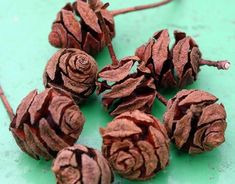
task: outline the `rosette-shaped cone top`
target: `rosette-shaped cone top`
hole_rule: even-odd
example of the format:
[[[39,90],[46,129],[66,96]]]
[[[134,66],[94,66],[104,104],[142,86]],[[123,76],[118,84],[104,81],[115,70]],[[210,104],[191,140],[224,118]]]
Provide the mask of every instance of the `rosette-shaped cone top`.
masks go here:
[[[79,137],[83,127],[85,121],[84,117],[79,108],[74,102],[71,97],[60,91],[50,88],[38,94],[36,90],[29,93],[22,101],[18,108],[15,116],[13,120],[10,125],[10,129],[17,143],[21,150],[25,152],[29,155],[36,159],[43,157],[47,160],[51,159],[56,156],[57,152],[64,148],[72,145],[76,142]]]
[[[113,121],[108,124],[106,128],[101,128],[100,131],[103,138],[103,144],[102,148],[103,154],[110,164],[114,171],[115,171],[125,178],[139,180],[146,180],[152,177],[159,171],[163,169],[168,165],[169,159],[169,139],[166,131],[163,125],[155,118],[151,115],[149,115],[137,110],[130,112],[126,112],[116,117]]]
[[[216,67],[224,70],[229,69],[230,63],[226,61],[220,61],[214,62],[202,59],[202,56],[198,46],[191,36],[186,36],[186,33],[182,32],[175,31],[174,35],[175,37],[175,43],[172,49],[169,49],[170,39],[169,35],[168,30],[163,30],[154,34],[152,38],[149,41],[149,42],[141,46],[136,50],[136,54],[145,64],[151,70],[156,82],[157,86],[162,88],[173,87],[183,88],[185,86],[192,83],[197,79],[197,75],[200,70],[200,65],[206,65]]]
[[[107,161],[100,152],[94,149],[86,147],[85,146],[76,144],[72,147],[65,148],[59,152],[56,158],[53,163],[52,169],[56,176],[57,184],[81,184],[79,183],[88,184],[111,184],[113,181],[113,174],[109,165]]]
[[[138,57],[134,56],[130,57],[123,58],[117,65],[109,65],[102,69],[98,74],[98,78],[97,87],[98,85],[97,93],[99,94],[103,93],[102,102],[105,108],[107,108],[111,115],[117,115],[122,113],[126,111],[136,110],[137,109],[146,112],[150,114],[153,103],[155,99],[156,92],[156,88],[154,83],[154,79],[151,77],[150,70],[144,66],[141,66],[141,62]]]
[[[105,41],[103,32],[101,29],[100,24],[96,15],[95,11],[103,5],[99,0],[96,1],[96,4],[90,3],[89,4],[89,0],[78,0],[72,4],[68,3],[57,15],[57,17],[52,26],[52,30],[49,35],[49,42],[54,46],[60,48],[77,48],[82,50],[89,54],[93,55],[99,52],[105,45]],[[102,9],[101,12],[105,20],[105,23],[109,31],[110,37],[113,38],[115,34],[114,23],[113,17],[111,13],[105,9]]]
[[[178,149],[185,151],[191,154],[195,154],[204,152],[209,151],[223,143],[225,140],[224,136],[227,123],[226,122],[226,113],[223,105],[216,103],[217,98],[211,94],[203,91],[197,90],[181,90],[175,97],[168,101],[167,110],[164,116],[164,123],[167,130],[168,134],[171,139],[175,144]]]
[[[92,95],[96,87],[95,83],[96,81],[98,69],[97,65],[94,59],[83,51],[76,49],[61,49],[53,55],[53,56],[49,61],[45,69],[44,76],[43,75],[45,87],[51,87],[58,88],[71,95],[76,102],[79,103],[83,101],[91,95]]]

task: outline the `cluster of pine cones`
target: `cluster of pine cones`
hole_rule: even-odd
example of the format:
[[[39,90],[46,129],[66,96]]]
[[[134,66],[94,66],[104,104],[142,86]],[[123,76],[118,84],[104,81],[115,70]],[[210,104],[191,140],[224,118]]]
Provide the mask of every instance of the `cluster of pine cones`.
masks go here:
[[[168,30],[162,30],[154,34],[148,42],[137,49],[134,56],[129,56],[118,61],[112,47],[111,40],[115,35],[114,15],[118,14],[107,10],[107,5],[98,0],[89,1],[85,0],[79,0],[62,8],[52,26],[52,30],[49,36],[49,43],[61,49],[54,54],[46,66],[43,76],[43,81],[46,89],[40,93],[35,90],[29,93],[22,101],[17,110],[15,115],[9,112],[9,105],[1,89],[0,93],[12,119],[10,130],[21,150],[36,159],[43,158],[47,160],[55,158],[52,169],[56,176],[58,184],[73,184],[77,183],[92,184],[111,184],[114,180],[113,171],[128,179],[139,180],[147,180],[163,169],[169,164],[170,147],[170,141],[175,144],[177,148],[190,154],[197,154],[214,149],[225,141],[224,135],[226,128],[226,112],[223,104],[217,103],[218,99],[212,94],[199,90],[182,90],[169,100],[160,95],[158,91],[163,88],[182,88],[196,80],[201,66],[206,65],[213,66],[219,69],[228,69],[230,63],[226,61],[213,62],[202,59],[202,55],[196,42],[184,32],[175,31],[175,44],[170,48],[170,38]],[[96,90],[101,97],[104,108],[115,118],[106,127],[99,130],[103,140],[102,153],[94,149],[76,143],[81,133],[85,122],[85,118],[78,105],[84,102]],[[108,46],[113,63],[106,66],[98,72],[98,64],[92,56],[100,52],[106,46]],[[167,106],[163,119],[163,124],[150,113],[156,97]],[[170,2],[170,0],[164,0],[162,4]]]

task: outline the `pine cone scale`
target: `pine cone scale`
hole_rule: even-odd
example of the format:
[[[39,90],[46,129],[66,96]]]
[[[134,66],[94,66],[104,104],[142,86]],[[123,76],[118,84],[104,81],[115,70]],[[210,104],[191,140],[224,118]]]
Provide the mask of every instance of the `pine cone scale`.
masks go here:
[[[225,142],[224,131],[225,131],[227,126],[225,121],[221,123],[221,121],[216,121],[218,122],[213,123],[208,129],[205,134],[206,134],[203,144],[205,145],[203,146],[208,148],[206,149],[213,149],[211,148],[216,147],[220,145]]]
[[[123,102],[119,104],[117,108],[109,113],[114,116],[117,115],[118,115],[127,111],[132,111],[138,109],[147,113],[149,113],[151,112],[151,108],[155,99],[155,94],[149,94],[151,95],[147,95],[135,96],[136,95],[131,96],[128,98],[127,99],[123,98]],[[103,98],[104,106],[108,107],[110,107],[104,104],[106,104],[105,101],[107,99]]]
[[[71,108],[72,104],[73,105],[72,101],[68,101],[70,100],[66,97],[60,97],[60,99],[59,99],[56,97],[54,97],[51,102],[50,106],[49,106],[48,110],[51,116],[51,117],[58,126],[62,125],[61,124],[61,118],[62,118],[64,113],[67,108]]]
[[[41,119],[39,123],[39,129],[40,135],[43,141],[50,147],[51,147],[53,151],[59,151],[65,147],[68,147],[69,145],[63,139],[56,135],[56,132],[52,129],[51,128],[47,121],[45,119]]]
[[[178,124],[175,125],[175,130],[173,130],[173,134],[174,136],[172,137],[177,145],[182,146],[185,144],[186,144],[190,137],[190,132],[192,127],[191,125],[192,117],[192,113],[190,112],[188,112],[184,117],[180,119]]]
[[[186,71],[185,72],[181,78],[178,83],[180,84],[178,84],[179,88],[183,88],[183,86],[186,86],[188,84],[194,83],[193,82],[195,78],[193,77],[193,73],[191,68]]]
[[[97,53],[95,52],[100,52],[101,48],[101,42],[98,41],[91,33],[87,33],[86,37],[83,44],[83,50],[86,52],[92,54],[90,55],[94,55]]]
[[[200,64],[199,62],[202,56],[198,47],[193,47],[191,52],[190,55],[190,61],[193,71],[194,74],[196,74],[201,70],[199,68]],[[196,75],[195,76],[196,79]]]
[[[30,122],[32,125],[36,125],[36,122],[38,122],[40,118],[40,114],[43,113],[44,109],[46,109],[46,108],[50,102],[50,98],[52,97],[52,90],[48,90],[43,93],[37,94],[34,99],[34,100],[31,105],[28,111],[30,115]]]
[[[184,106],[194,103],[200,103],[204,102],[213,103],[217,101],[218,99],[213,95],[206,92],[201,91],[197,90],[194,91],[194,92],[188,95],[187,96],[187,97],[180,101],[179,106]]]
[[[204,142],[204,140],[206,136],[205,137],[205,132],[207,131],[210,126],[211,125],[206,125],[202,127],[195,132],[195,135],[193,141],[194,146],[200,148],[202,151],[203,149],[204,143],[203,145],[200,143]]]
[[[153,62],[155,75],[160,76],[165,62],[169,59],[169,52],[168,47],[169,49],[170,40],[169,35],[167,30],[163,30],[163,31],[156,35],[155,38],[156,39],[159,41],[154,44],[153,43],[152,50]]]
[[[181,40],[177,43],[175,45],[173,49],[173,64],[174,64],[177,75],[180,78],[182,78],[185,67],[188,61],[188,50],[190,49],[189,40],[190,42],[189,38],[185,37],[187,38],[185,38]]]
[[[24,137],[20,137],[22,136],[22,133],[16,130],[12,129],[11,130],[12,134],[17,144],[24,153],[25,151],[28,155],[37,160],[39,159],[37,155],[33,152],[25,140],[25,139],[25,135],[23,135]]]
[[[29,115],[28,110],[35,97],[37,93],[35,89],[34,91],[33,91],[26,97],[22,100],[21,106],[18,107],[17,111],[19,115],[17,116],[16,117],[15,121],[11,122],[13,123],[11,124],[17,128],[20,128],[25,120],[28,119]]]
[[[226,114],[224,108],[221,104],[212,104],[208,106],[203,109],[201,116],[199,120],[198,125],[199,126],[215,121],[219,120],[223,120],[226,119]]]
[[[137,142],[137,144],[145,161],[145,167],[144,165],[145,171],[145,173],[146,175],[151,177],[151,176],[156,168],[157,168],[158,162],[157,156],[155,155],[155,151],[153,146],[149,143],[146,141],[141,141]]]
[[[52,31],[49,36],[49,40],[52,45],[58,48],[62,47],[62,48],[67,46],[68,44],[68,35],[66,33],[66,29],[63,27],[64,26],[58,23],[54,23],[52,27]]]
[[[133,148],[134,145],[133,145],[131,141],[127,140],[123,140],[125,141],[118,141],[112,144],[111,148],[110,149],[110,154],[112,155],[116,153],[118,151],[125,148],[131,148],[129,149]]]
[[[101,32],[102,32],[100,27],[98,23],[98,19],[95,13],[90,7],[88,3],[82,1],[78,1],[76,2],[77,6],[76,4],[76,9],[78,13],[81,17],[81,18],[85,23],[88,26],[94,31],[99,34],[101,34]]]
[[[129,96],[140,84],[141,82],[144,78],[144,76],[141,76],[137,78],[132,78],[128,79],[122,83],[120,84],[118,84],[112,87],[110,92],[107,93],[102,96],[105,98],[117,98]],[[128,89],[127,87],[128,85]]]
[[[38,156],[35,155],[40,155],[46,159],[47,160],[49,160],[53,158],[53,157],[44,146],[40,141],[36,135],[35,136],[35,132],[38,132],[35,129],[26,124],[24,124],[24,128],[25,136],[26,143],[31,150],[33,150],[34,155],[38,160]]]
[[[63,20],[64,26],[65,27],[66,27],[68,32],[71,33],[73,39],[74,38],[76,41],[81,42],[82,40],[82,36],[81,27],[80,25],[75,18],[72,11],[62,10],[61,12],[61,16]]]
[[[156,150],[157,156],[160,162],[161,168],[165,168],[166,164],[167,165],[169,157],[168,148],[169,150],[169,141],[167,142],[166,143],[165,138],[160,131],[151,126],[149,129],[150,139],[154,146],[155,146]],[[167,134],[166,130],[160,127],[159,128],[164,132],[165,136]]]
[[[143,59],[141,59],[145,62],[147,62],[151,57],[152,51],[151,50],[154,44],[153,40],[149,40],[151,41],[145,46],[144,56],[143,54]]]
[[[86,155],[84,153],[81,158],[82,164],[83,165],[87,167],[82,167],[82,172],[84,180],[83,178],[82,182],[85,183],[99,183],[100,175],[101,173],[99,168],[95,161]]]
[[[110,68],[105,69],[107,70],[102,70],[103,71],[99,72],[99,78],[100,76],[103,80],[107,80],[111,82],[118,82],[122,80],[126,77],[127,77],[133,65],[133,61],[132,60],[128,62],[127,62],[122,66],[118,67],[114,67],[110,66]],[[110,69],[108,70],[106,69]]]

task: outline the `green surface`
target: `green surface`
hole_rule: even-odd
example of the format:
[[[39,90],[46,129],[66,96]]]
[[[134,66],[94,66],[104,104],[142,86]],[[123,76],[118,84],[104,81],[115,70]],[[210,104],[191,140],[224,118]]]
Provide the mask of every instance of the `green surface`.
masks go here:
[[[235,14],[234,10],[235,0],[176,0],[171,5],[155,10],[144,11],[115,17],[117,34],[113,42],[117,54],[119,58],[133,54],[136,47],[146,41],[156,31],[163,28],[168,28],[171,32],[175,29],[180,29],[195,37],[206,59],[227,59],[231,61],[235,61]],[[52,23],[58,10],[65,4],[66,0],[36,0],[30,1],[0,0],[0,41],[1,45],[0,58],[0,84],[4,87],[7,97],[15,110],[23,97],[35,88],[42,90],[42,72],[48,60],[57,50],[49,45],[47,38]],[[176,150],[173,145],[171,148],[170,165],[153,179],[142,183],[150,184],[154,183],[185,184],[209,184],[233,184],[235,179],[235,126],[234,122],[235,98],[235,67],[231,68],[228,72],[218,71],[212,68],[204,67],[200,73],[198,81],[194,84],[188,87],[202,89],[215,94],[226,107],[228,115],[228,126],[226,134],[226,142],[220,147],[211,152],[195,156],[189,156]],[[8,128],[10,122],[1,102],[0,105],[0,179],[2,184],[8,183],[13,184],[47,184],[56,183],[50,168],[51,162],[33,160],[19,150]],[[101,145],[101,138],[97,129],[104,125],[112,119],[102,108],[99,97],[93,95],[81,108],[87,119],[84,130],[78,142],[99,149]],[[111,0],[111,9],[115,9],[143,3],[139,0],[126,1],[118,0]],[[110,62],[107,48],[96,58],[100,68]],[[153,113],[156,117],[161,118],[165,108],[157,101],[153,109]],[[116,177],[115,183],[135,183]],[[166,97],[172,97],[174,92],[168,93]],[[154,1],[145,0],[146,3]]]

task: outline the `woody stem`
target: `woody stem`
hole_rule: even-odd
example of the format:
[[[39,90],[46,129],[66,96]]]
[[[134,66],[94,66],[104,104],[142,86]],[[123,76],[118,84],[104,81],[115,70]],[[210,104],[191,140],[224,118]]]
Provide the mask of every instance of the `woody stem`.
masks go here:
[[[10,119],[12,121],[15,115],[12,108],[9,103],[7,99],[1,86],[0,87],[0,97],[6,109]]]
[[[158,92],[156,93],[156,97],[160,102],[166,106],[167,106],[168,100]]]
[[[154,3],[146,5],[143,5],[131,7],[118,10],[115,10],[111,11],[111,14],[114,16],[127,13],[137,11],[148,9],[162,6],[169,3],[173,1],[174,0],[163,0],[160,2]]]
[[[107,47],[108,47],[110,56],[111,56],[113,66],[114,65],[118,65],[119,62],[116,56],[111,40],[109,33],[109,32],[106,26],[105,21],[101,13],[101,9],[100,9],[96,11],[96,14],[100,22],[102,30],[104,33],[105,40]],[[101,8],[105,8],[104,7],[106,8],[109,4],[107,3]]]
[[[220,69],[224,70],[228,70],[230,67],[230,62],[226,61],[228,60],[220,61],[213,61],[201,59],[199,64],[201,65],[205,65],[209,66],[216,67],[220,70]]]

